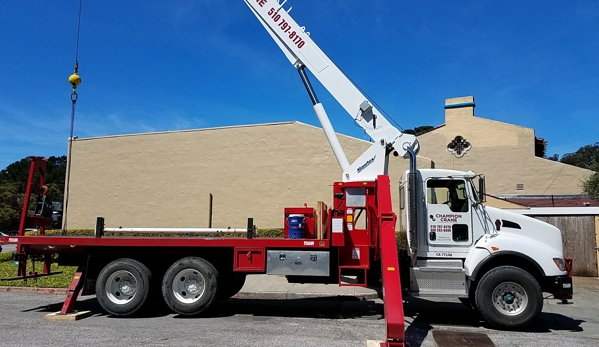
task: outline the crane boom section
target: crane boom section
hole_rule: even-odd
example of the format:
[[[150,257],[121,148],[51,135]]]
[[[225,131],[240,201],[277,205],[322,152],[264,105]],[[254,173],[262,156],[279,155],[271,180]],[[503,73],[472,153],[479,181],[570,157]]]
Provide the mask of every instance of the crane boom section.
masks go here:
[[[289,60],[296,68],[307,67],[312,73],[340,104],[353,119],[356,123],[360,125],[377,145],[384,148],[383,154],[378,159],[376,154],[370,154],[352,164],[353,168],[352,177],[356,178],[360,172],[364,171],[364,165],[369,166],[368,162],[383,160],[392,148],[401,155],[406,156],[406,147],[418,150],[418,143],[414,136],[402,133],[388,122],[349,79],[329,58],[311,38],[305,28],[297,24],[293,18],[283,8],[284,1],[280,4],[278,0],[244,0]],[[379,171],[370,173],[375,176],[384,172]]]

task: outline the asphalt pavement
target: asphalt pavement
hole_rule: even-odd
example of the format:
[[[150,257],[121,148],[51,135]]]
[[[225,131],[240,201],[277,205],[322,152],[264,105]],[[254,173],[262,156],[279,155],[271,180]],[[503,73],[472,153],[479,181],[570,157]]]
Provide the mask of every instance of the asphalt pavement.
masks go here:
[[[43,315],[59,310],[64,297],[56,295],[41,295],[14,288],[0,290],[0,329],[4,336],[19,336],[12,342],[0,341],[0,345],[12,346],[45,344],[118,346],[124,343],[163,346],[195,346],[224,344],[234,346],[366,346],[367,340],[383,339],[385,335],[384,307],[379,290],[360,287],[340,287],[336,285],[288,283],[283,276],[251,275],[238,295],[215,306],[211,313],[197,319],[184,319],[157,306],[143,317],[115,319],[103,313],[94,297],[79,298],[76,309],[90,309],[93,316],[76,322],[44,322]],[[409,297],[405,299],[404,306],[406,326],[406,338],[410,346],[446,346],[437,341],[441,333],[456,334],[462,339],[473,334],[487,337],[494,346],[508,347],[525,346],[599,346],[599,279],[575,277],[574,282],[574,299],[565,304],[550,298],[545,298],[543,311],[533,325],[524,331],[498,331],[488,326],[475,311],[468,308],[455,299]],[[44,326],[48,336],[22,333],[23,326],[12,322],[15,317],[30,324],[36,323]],[[124,328],[132,330],[125,334]],[[36,290],[41,293],[50,291]]]

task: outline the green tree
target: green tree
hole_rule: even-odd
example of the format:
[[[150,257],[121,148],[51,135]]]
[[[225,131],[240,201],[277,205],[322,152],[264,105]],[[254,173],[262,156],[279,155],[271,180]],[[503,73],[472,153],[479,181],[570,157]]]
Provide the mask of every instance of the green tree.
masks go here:
[[[565,154],[560,161],[564,163],[595,171],[591,174],[582,181],[581,187],[584,193],[590,197],[595,199],[599,199],[599,141],[594,144],[582,147],[574,153]]]
[[[403,133],[415,135],[417,136],[427,132],[434,129],[434,127],[429,125],[427,125],[423,126],[416,127],[413,129],[407,129],[403,130]]]
[[[24,158],[20,160],[9,165],[8,165],[6,169],[0,171],[0,184],[13,183],[17,185],[17,189],[23,193],[25,192],[30,167],[31,159],[29,158]]]
[[[596,167],[594,173],[590,175],[585,179],[583,180],[582,185],[582,189],[585,194],[594,199],[595,199],[599,200],[599,167]]]
[[[6,183],[4,184],[0,184],[0,230],[17,230],[20,219],[20,214],[22,206],[20,206],[21,200],[20,202],[18,191],[16,184]]]
[[[576,152],[563,155],[560,161],[563,163],[587,169],[593,169],[593,167],[599,164],[599,142],[597,142],[593,145],[589,145],[579,148]]]
[[[52,156],[48,158],[47,167],[46,180],[50,195],[55,202],[62,202],[65,189],[66,165],[67,158],[64,156],[56,157]]]

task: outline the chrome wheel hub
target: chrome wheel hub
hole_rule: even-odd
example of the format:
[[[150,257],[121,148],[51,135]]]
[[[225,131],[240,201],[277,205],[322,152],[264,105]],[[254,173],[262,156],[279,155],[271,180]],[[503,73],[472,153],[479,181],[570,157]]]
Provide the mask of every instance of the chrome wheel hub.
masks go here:
[[[193,303],[201,299],[205,291],[206,283],[204,276],[198,271],[194,269],[186,269],[179,272],[174,278],[172,287],[174,296],[181,302],[186,303]]]
[[[130,302],[135,296],[137,292],[137,281],[135,277],[131,272],[124,270],[117,270],[108,277],[105,289],[106,295],[111,302],[121,305]]]
[[[515,282],[503,282],[495,288],[492,294],[493,305],[497,310],[506,315],[517,315],[523,312],[526,308],[528,304],[528,297],[523,287]]]

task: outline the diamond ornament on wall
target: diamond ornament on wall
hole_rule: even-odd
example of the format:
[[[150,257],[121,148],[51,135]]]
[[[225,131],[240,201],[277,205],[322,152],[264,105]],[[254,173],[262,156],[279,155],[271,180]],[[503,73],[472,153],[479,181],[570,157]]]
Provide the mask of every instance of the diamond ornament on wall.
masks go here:
[[[472,147],[470,143],[464,138],[463,137],[458,135],[447,145],[447,150],[451,153],[456,157],[459,158],[463,157]]]

